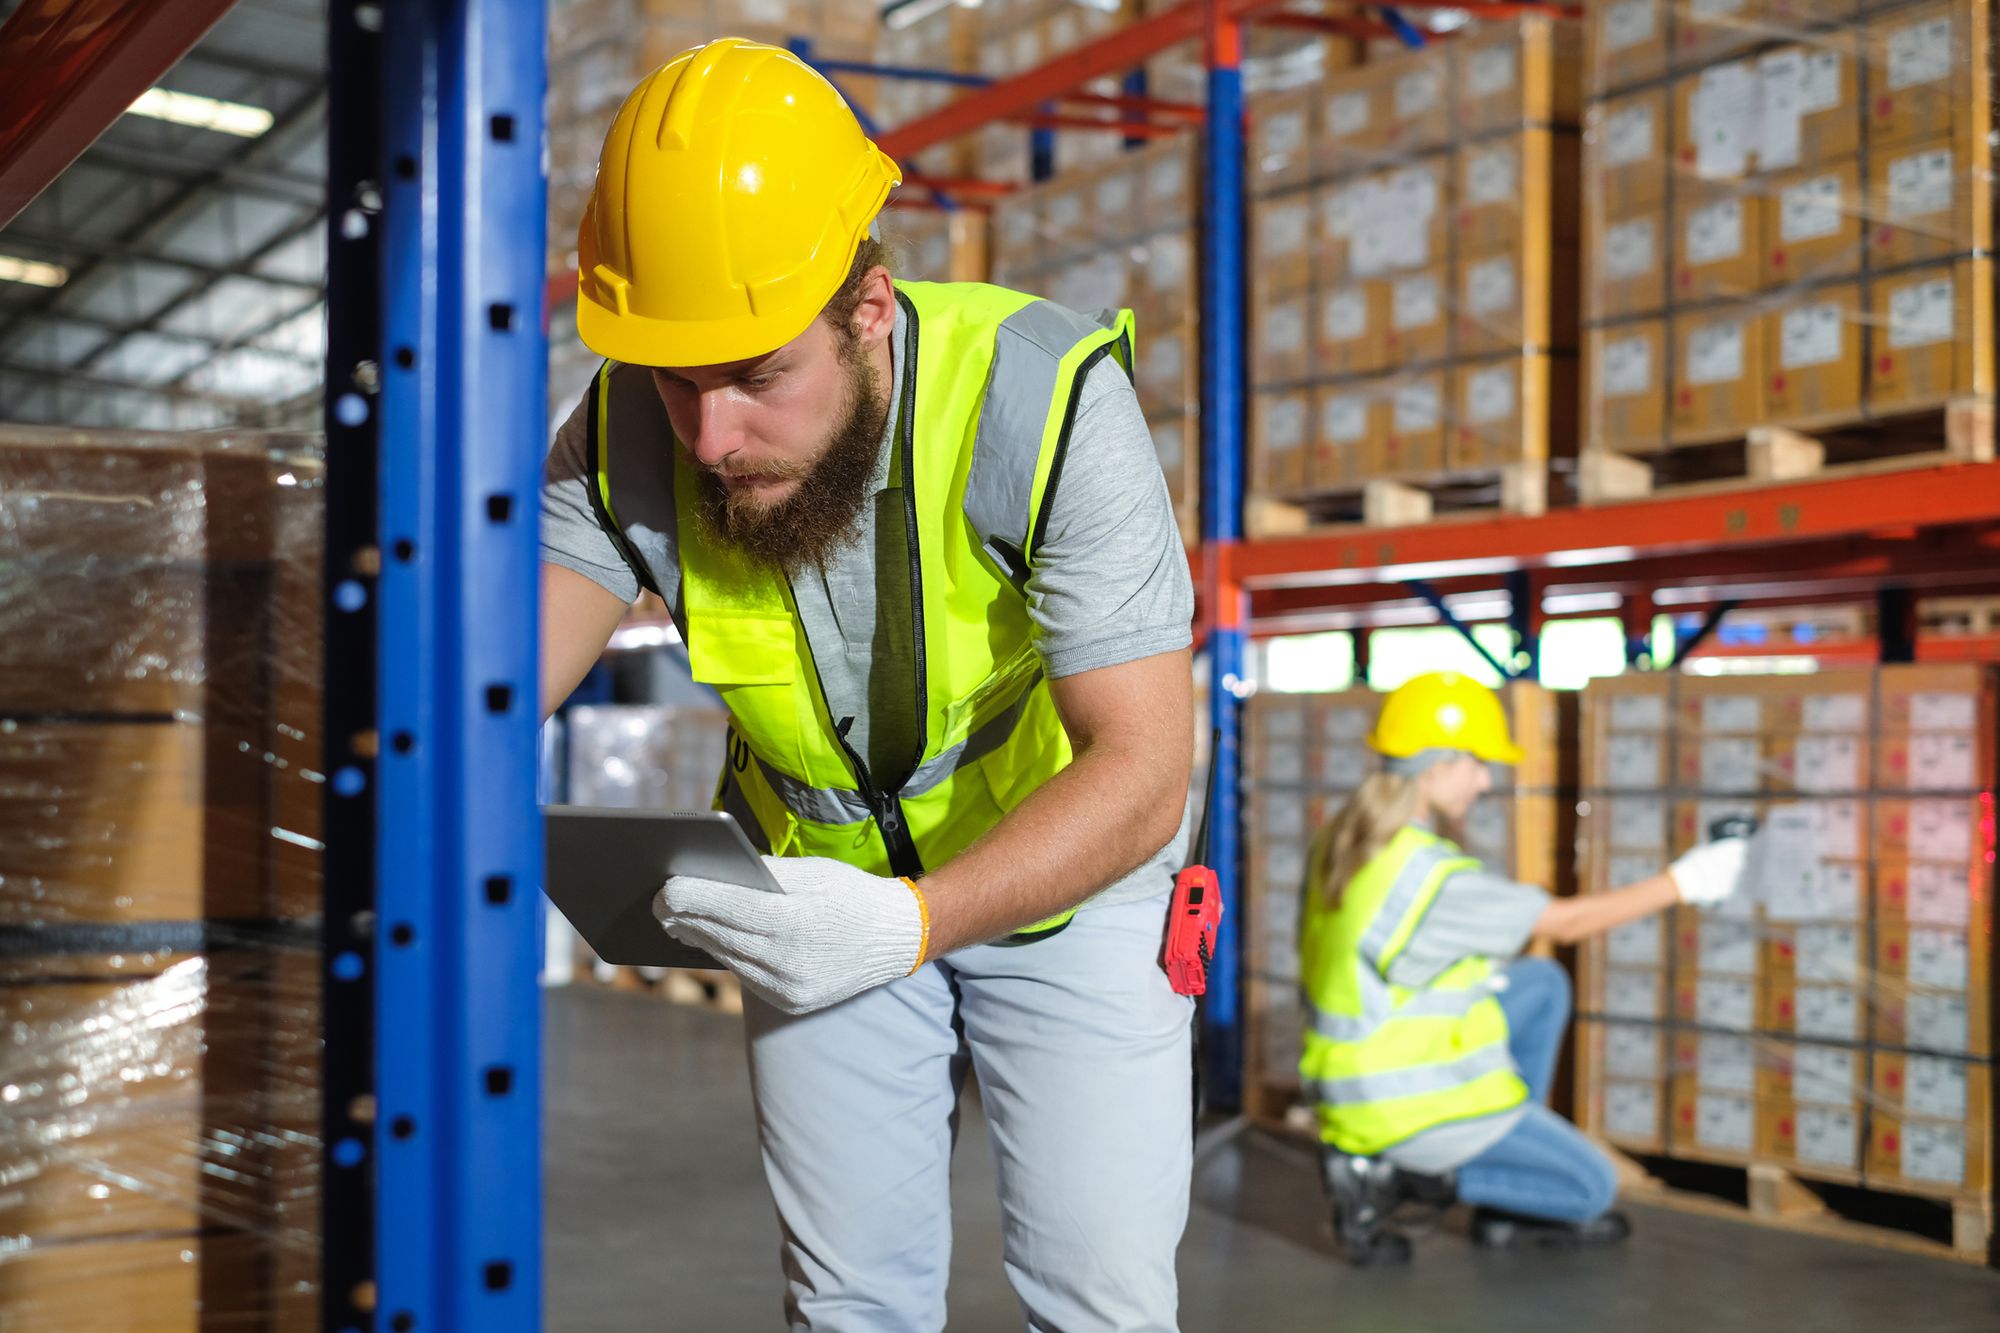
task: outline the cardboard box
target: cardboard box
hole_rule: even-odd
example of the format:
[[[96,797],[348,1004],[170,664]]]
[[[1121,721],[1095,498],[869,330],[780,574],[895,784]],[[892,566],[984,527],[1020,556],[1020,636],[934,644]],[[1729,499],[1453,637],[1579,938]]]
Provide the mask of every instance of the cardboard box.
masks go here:
[[[1762,288],[1761,223],[1767,199],[1758,191],[1739,184],[1700,184],[1688,181],[1675,197],[1671,287],[1676,301],[1694,301],[1753,294]]]
[[[1593,328],[1586,338],[1585,371],[1589,394],[1584,439],[1588,447],[1647,453],[1666,445],[1666,323],[1660,319]]]
[[[1368,442],[1387,432],[1386,416],[1392,408],[1389,400],[1364,383],[1322,385],[1314,393],[1315,444],[1307,482],[1312,489],[1319,490],[1356,486],[1368,478]]]
[[[1871,1119],[1869,1150],[1864,1170],[1867,1183],[1876,1187],[1952,1195],[1988,1191],[1992,1188],[1991,1157],[1992,1133],[1990,1120],[1954,1122],[1895,1117],[1878,1111]]]
[[[1677,969],[1674,975],[1674,1013],[1678,1021],[1732,1033],[1749,1033],[1758,1027],[1757,982],[1753,975],[1712,974]]]
[[[1889,994],[1899,997],[1920,991],[1974,997],[1988,994],[1989,953],[1984,940],[1968,929],[1910,924],[1906,921],[1885,919],[1877,926],[1874,962],[1876,972]]]
[[[1305,379],[1313,372],[1312,303],[1308,291],[1286,290],[1275,293],[1260,286],[1253,291],[1251,379],[1257,385],[1294,383]]]
[[[1678,182],[1738,180],[1755,173],[1762,142],[1760,130],[1762,86],[1756,59],[1747,57],[1708,65],[1677,77],[1672,84],[1674,169]]]
[[[1335,211],[1322,219],[1328,240],[1346,245],[1330,276],[1337,280],[1347,277],[1373,278],[1442,264],[1449,254],[1447,228],[1452,215],[1449,203],[1452,158],[1443,154],[1398,164],[1334,188],[1326,205]]]
[[[1584,7],[1588,87],[1597,94],[1647,80],[1665,71],[1669,48],[1669,17],[1667,0],[1607,0]]]
[[[1859,283],[1815,288],[1795,295],[1765,315],[1768,420],[1782,424],[1824,424],[1859,417],[1862,403],[1864,314]]]
[[[1442,471],[1445,466],[1445,429],[1450,400],[1447,372],[1441,369],[1398,375],[1380,383],[1389,403],[1382,433],[1370,440],[1370,477],[1397,478],[1421,478]]]
[[[1873,1056],[1871,1085],[1878,1113],[1929,1120],[1983,1125],[1990,1120],[1991,1092],[1991,1071],[1988,1066],[1945,1057],[1910,1053],[1878,1051]]]
[[[1318,319],[1315,334],[1314,367],[1315,373],[1340,376],[1371,373],[1389,365],[1392,324],[1392,292],[1398,284],[1387,280],[1374,280],[1320,288],[1314,293]]]
[[[1665,209],[1651,208],[1630,216],[1594,215],[1588,253],[1589,275],[1585,285],[1591,319],[1613,319],[1657,312],[1665,307],[1668,288],[1669,222]]]
[[[1551,245],[1573,246],[1578,237],[1578,142],[1575,136],[1537,129],[1504,134],[1461,147],[1456,154],[1455,200],[1456,210],[1455,236],[1460,249],[1483,253],[1546,249]]]
[[[1761,323],[1753,306],[1739,305],[1674,315],[1670,323],[1675,363],[1671,386],[1670,435],[1675,444],[1738,436],[1763,418],[1763,369]]]
[[[1388,83],[1388,122],[1384,147],[1396,156],[1418,153],[1447,144],[1452,134],[1449,54],[1440,48],[1433,47],[1396,55],[1379,62]]]
[[[1934,406],[1960,395],[1993,393],[1993,274],[1991,260],[1981,258],[1874,278],[1868,285],[1869,319],[1874,332],[1873,362],[1869,369],[1868,402],[1871,412],[1884,413]]]
[[[1854,1107],[1868,1100],[1869,1088],[1869,1052],[1849,1047],[1811,1043],[1769,1040],[1757,1043],[1756,1093],[1759,1100],[1832,1107]]]
[[[1666,1001],[1666,973],[1660,970],[1613,967],[1605,967],[1599,980],[1599,992],[1588,998],[1593,1012],[1608,1018],[1653,1022],[1663,1021],[1669,1016]]]
[[[1147,215],[1139,206],[1143,185],[1142,174],[1136,164],[1120,158],[1096,168],[1089,188],[1088,206],[1094,232],[1100,243],[1122,241],[1158,225],[1160,220]]]
[[[1884,792],[1963,793],[1989,789],[1994,775],[1994,684],[1991,672],[1980,666],[1939,664],[1882,668],[1878,699],[1880,738],[1875,785]]]
[[[1382,335],[1383,364],[1391,368],[1442,360],[1449,354],[1451,321],[1448,317],[1453,297],[1446,268],[1441,264],[1422,270],[1399,273],[1379,284],[1387,290],[1387,323]]]
[[[1865,39],[1871,101],[1866,130],[1871,150],[1949,139],[1984,142],[1990,127],[1990,72],[1987,56],[1989,22],[1987,5],[1966,0],[1938,0],[1928,4],[1897,9],[1867,20]]]
[[[1990,247],[1992,235],[1992,197],[1989,148],[1983,138],[1970,146],[1964,138],[1882,147],[1871,155],[1869,188],[1870,214],[1866,221],[1869,264],[1881,268],[1951,257]]]
[[[1576,337],[1573,252],[1554,253],[1541,245],[1527,250],[1460,251],[1453,349],[1460,356],[1483,356],[1524,349],[1575,349]]]
[[[1621,216],[1664,207],[1669,169],[1668,136],[1669,123],[1667,90],[1651,88],[1613,98],[1592,106],[1587,117],[1586,143],[1592,202],[1601,204],[1610,215]]]
[[[1871,982],[1868,937],[1864,924],[1854,921],[1767,924],[1761,927],[1761,969],[1768,985],[1790,987],[1800,983],[1838,985],[1866,989]]]
[[[1798,1104],[1787,1099],[1759,1100],[1757,1104],[1757,1154],[1764,1159],[1797,1167],[1801,1173],[1817,1179],[1858,1182],[1861,1177],[1864,1144],[1862,1108],[1857,1102],[1842,1106]]]
[[[1757,167],[1767,173],[1840,160],[1854,155],[1859,149],[1862,117],[1859,95],[1857,41],[1850,32],[1816,33],[1800,44],[1782,47],[1761,56],[1757,63],[1760,97]]]
[[[1312,278],[1311,235],[1313,196],[1305,190],[1254,200],[1250,207],[1254,249],[1254,271],[1257,284],[1274,293],[1287,293],[1304,289]]]
[[[1757,43],[1766,37],[1765,0],[1671,0],[1673,12],[1673,64],[1681,68],[1708,64],[1719,57]]]
[[[1258,491],[1273,495],[1296,494],[1304,489],[1313,422],[1310,390],[1260,391],[1253,396],[1253,450],[1258,462]]]
[[[1340,285],[1355,279],[1351,266],[1354,226],[1361,202],[1368,187],[1366,176],[1331,182],[1313,191],[1313,216],[1310,241],[1314,285],[1324,287]]]
[[[1780,30],[1813,27],[1842,22],[1853,19],[1861,7],[1856,0],[1766,0],[1766,13],[1769,24]]]
[[[1191,132],[1157,141],[1133,154],[1140,179],[1140,206],[1148,219],[1164,225],[1170,222],[1178,226],[1183,219],[1192,224],[1196,211],[1198,177],[1195,154],[1195,137]]]
[[[1386,152],[1394,87],[1383,65],[1363,65],[1341,71],[1337,78],[1329,78],[1317,94],[1315,159],[1317,171],[1325,175],[1345,174],[1376,164]]]
[[[1867,1037],[1869,1008],[1865,992],[1852,985],[1829,985],[1788,981],[1767,977],[1763,993],[1763,1010],[1760,1025],[1765,1031],[1795,1035],[1802,1039],[1831,1042],[1861,1042]]]
[[[1749,1094],[1702,1088],[1692,1077],[1678,1076],[1670,1084],[1669,1155],[1738,1165],[1748,1161],[1755,1148],[1755,1098]]]
[[[1483,470],[1524,463],[1537,464],[1574,452],[1576,358],[1542,353],[1458,364],[1454,372],[1455,409],[1446,462],[1453,469]]]
[[[1163,415],[1198,403],[1198,334],[1191,320],[1177,326],[1138,330],[1135,346],[1135,386],[1144,412],[1149,416]]]
[[[1246,188],[1254,195],[1269,195],[1306,182],[1312,174],[1315,93],[1307,88],[1258,96],[1251,105],[1249,151],[1246,163]]]
[[[1778,288],[1802,280],[1858,273],[1861,267],[1867,203],[1862,193],[1859,160],[1851,158],[1835,163],[1827,163],[1774,178],[1769,185],[1770,194],[1763,212],[1764,240],[1764,285]]]
[[[1147,425],[1173,502],[1177,510],[1198,499],[1201,492],[1199,466],[1200,454],[1199,417],[1191,411],[1149,418]]]
[[[1451,85],[1455,92],[1457,129],[1461,136],[1474,137],[1524,125],[1572,125],[1578,124],[1582,38],[1574,25],[1536,17],[1482,26],[1447,46],[1451,59]]]

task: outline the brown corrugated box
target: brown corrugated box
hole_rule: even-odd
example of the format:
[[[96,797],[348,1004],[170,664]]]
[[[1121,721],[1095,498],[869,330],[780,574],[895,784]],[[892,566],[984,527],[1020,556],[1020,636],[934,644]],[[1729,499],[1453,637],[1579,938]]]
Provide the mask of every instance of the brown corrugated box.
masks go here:
[[[1592,447],[1648,452],[1665,446],[1666,438],[1666,323],[1661,319],[1594,328],[1587,337],[1585,358],[1590,416],[1585,423],[1585,443]]]
[[[1761,223],[1767,200],[1760,190],[1740,183],[1720,182],[1705,184],[1685,180],[1680,186],[1673,213],[1672,294],[1675,301],[1692,301],[1753,294],[1762,287]]]
[[[1671,436],[1675,444],[1735,436],[1763,419],[1763,372],[1761,323],[1755,308],[1746,304],[1674,315],[1670,325],[1676,369],[1671,383]]]
[[[1764,53],[1757,63],[1763,85],[1762,120],[1757,166],[1764,173],[1833,161],[1856,154],[1860,144],[1862,114],[1859,104],[1857,45],[1855,33],[1818,31],[1799,44]],[[1789,89],[1795,118],[1781,123],[1774,88]]]
[[[1863,1132],[1865,1120],[1859,1101],[1843,1106],[1801,1104],[1787,1098],[1759,1099],[1757,1105],[1757,1155],[1769,1161],[1793,1165],[1814,1179],[1859,1183],[1861,1177],[1865,1142]]]
[[[1764,281],[1767,286],[1780,287],[1800,280],[1857,273],[1861,269],[1866,206],[1861,184],[1859,159],[1851,158],[1835,163],[1825,163],[1770,179],[1769,194],[1763,213]]]
[[[1666,0],[1601,0],[1586,6],[1584,15],[1588,61],[1586,74],[1593,92],[1602,92],[1650,79],[1665,71],[1669,47],[1669,14]]]
[[[1392,282],[1378,279],[1315,289],[1317,324],[1315,331],[1314,369],[1319,373],[1338,376],[1368,373],[1382,369],[1388,364]]]
[[[1664,206],[1669,170],[1668,145],[1669,113],[1666,89],[1651,88],[1608,99],[1591,107],[1587,119],[1586,143],[1591,184],[1590,199],[1616,217]]]
[[[1399,273],[1381,282],[1387,290],[1387,320],[1382,336],[1382,367],[1389,368],[1441,360],[1449,354],[1453,295],[1446,266],[1441,262],[1421,270]]]
[[[1796,293],[1764,315],[1768,375],[1766,400],[1768,420],[1780,424],[1820,424],[1857,416],[1862,403],[1864,314],[1859,283],[1848,283]]]
[[[1991,260],[1982,258],[1874,278],[1869,282],[1869,316],[1874,332],[1874,360],[1869,373],[1869,406],[1877,412],[1932,406],[1960,395],[1993,393],[1993,273]]]
[[[1274,291],[1260,286],[1253,293],[1251,353],[1250,364],[1252,382],[1258,385],[1292,383],[1308,378],[1313,366],[1313,311],[1309,292],[1296,289]]]
[[[1879,268],[1989,249],[1992,243],[1992,202],[1991,149],[1986,138],[1969,136],[1904,143],[1872,150],[1869,170],[1867,244],[1870,263]]]
[[[1369,462],[1368,451],[1370,441],[1386,431],[1390,403],[1365,382],[1321,385],[1314,393],[1315,447],[1308,480],[1313,489],[1353,486],[1367,479]]]
[[[1393,87],[1384,65],[1374,64],[1342,70],[1337,78],[1329,78],[1318,92],[1315,156],[1317,171],[1323,174],[1346,173],[1372,164],[1384,154],[1388,140]]]
[[[1258,489],[1275,495],[1294,494],[1305,488],[1307,462],[1312,442],[1313,417],[1310,390],[1260,391],[1253,396],[1253,444],[1256,457],[1260,460]]]
[[[1258,96],[1254,104],[1246,163],[1246,185],[1253,195],[1273,194],[1309,180],[1313,170],[1314,106],[1317,97],[1309,88]]]
[[[1454,469],[1486,469],[1511,464],[1543,461],[1575,438],[1575,380],[1577,365],[1575,357],[1538,353],[1506,356],[1487,361],[1459,363],[1453,370],[1454,410],[1447,452],[1447,464]]]
[[[1573,244],[1579,235],[1578,193],[1579,145],[1577,135],[1546,130],[1525,130],[1462,146],[1456,153],[1456,239],[1462,248],[1482,252]]]
[[[1436,51],[1415,51],[1391,57],[1381,62],[1388,85],[1389,118],[1384,147],[1396,154],[1418,153],[1445,144],[1451,136],[1451,92],[1446,64]]]
[[[1969,0],[1938,0],[1934,3],[1899,9],[1868,20],[1865,39],[1871,89],[1866,131],[1871,150],[1953,137],[1985,141],[1990,119],[1990,71],[1987,58],[1989,22],[1987,5]]]
[[[1381,416],[1381,433],[1370,438],[1370,476],[1389,478],[1423,475],[1441,470],[1445,464],[1444,438],[1450,403],[1448,373],[1441,369],[1393,376],[1379,383],[1388,398],[1389,410]]]
[[[1755,44],[1764,39],[1767,31],[1764,21],[1765,0],[1671,0],[1673,15],[1673,34],[1672,61],[1676,67],[1683,68],[1706,64],[1726,54]]]
[[[1989,1190],[1993,1124],[1990,1068],[1986,1065],[1929,1056],[1877,1050],[1872,1059],[1873,1123],[1867,1169],[1871,1185],[1952,1194]]]
[[[1250,206],[1255,281],[1271,292],[1294,292],[1307,286],[1312,276],[1311,234],[1314,196],[1308,191],[1296,191],[1253,201]]]
[[[1594,320],[1655,313],[1666,307],[1671,239],[1668,215],[1663,208],[1649,207],[1629,216],[1593,214],[1586,250],[1590,272],[1586,284],[1589,314]]]
[[[1450,45],[1452,86],[1456,97],[1457,133],[1471,138],[1521,125],[1576,125],[1580,114],[1582,37],[1574,25],[1538,16],[1471,31]]]

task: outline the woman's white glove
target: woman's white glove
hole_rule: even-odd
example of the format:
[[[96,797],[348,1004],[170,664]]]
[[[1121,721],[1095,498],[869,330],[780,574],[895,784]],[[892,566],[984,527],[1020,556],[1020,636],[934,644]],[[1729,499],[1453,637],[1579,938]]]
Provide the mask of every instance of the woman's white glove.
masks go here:
[[[873,875],[830,858],[766,858],[764,863],[783,888],[782,894],[691,876],[670,877],[656,896],[654,914],[671,935],[714,956],[770,1004],[791,1015],[809,1013],[915,971],[925,959],[929,940],[929,909],[920,891],[910,881]]]
[[[1750,840],[1744,837],[1729,837],[1698,845],[1673,862],[1668,872],[1675,883],[1683,902],[1700,906],[1711,906],[1725,901],[1737,891],[1746,869]]]

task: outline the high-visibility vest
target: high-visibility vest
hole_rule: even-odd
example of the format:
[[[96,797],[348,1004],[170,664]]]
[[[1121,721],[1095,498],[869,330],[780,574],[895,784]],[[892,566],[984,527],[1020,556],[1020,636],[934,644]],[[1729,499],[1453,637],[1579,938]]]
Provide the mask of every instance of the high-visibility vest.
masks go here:
[[[895,290],[904,316],[895,439],[907,522],[902,525],[916,624],[913,710],[921,745],[904,776],[871,773],[829,710],[791,590],[783,574],[699,533],[697,476],[673,434],[647,369],[606,362],[593,384],[588,433],[597,515],[646,586],[664,595],[683,625],[692,676],[716,689],[731,716],[728,756],[716,798],[773,855],[831,857],[876,874],[920,875],[954,857],[1073,759],[1036,651],[1026,597],[1027,572],[1046,531],[1085,375],[1107,355],[1131,370],[1133,323],[1129,310],[1089,318],[1039,298],[983,284],[898,283]],[[1066,911],[1023,932],[1055,930],[1074,914]]]
[[[1460,960],[1422,989],[1389,982],[1388,973],[1450,874],[1480,865],[1447,839],[1413,826],[1404,828],[1350,880],[1337,907],[1328,908],[1318,885],[1308,885],[1302,919],[1301,970],[1306,1025],[1300,1070],[1304,1087],[1316,1102],[1321,1139],[1347,1153],[1370,1156],[1435,1126],[1503,1111],[1524,1103],[1528,1091],[1508,1050],[1506,1019],[1488,984],[1494,962],[1480,955]]]

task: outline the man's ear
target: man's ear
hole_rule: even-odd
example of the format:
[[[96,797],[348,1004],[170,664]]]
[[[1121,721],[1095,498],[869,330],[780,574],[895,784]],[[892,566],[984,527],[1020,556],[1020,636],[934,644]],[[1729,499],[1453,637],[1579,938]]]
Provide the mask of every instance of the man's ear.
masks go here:
[[[871,348],[888,338],[893,328],[896,304],[891,276],[885,267],[876,264],[862,278],[860,298],[854,313],[854,331],[862,346]]]

